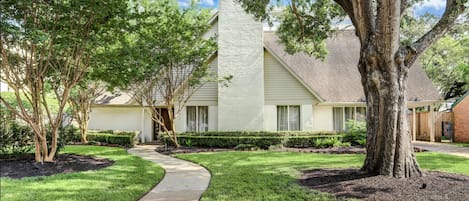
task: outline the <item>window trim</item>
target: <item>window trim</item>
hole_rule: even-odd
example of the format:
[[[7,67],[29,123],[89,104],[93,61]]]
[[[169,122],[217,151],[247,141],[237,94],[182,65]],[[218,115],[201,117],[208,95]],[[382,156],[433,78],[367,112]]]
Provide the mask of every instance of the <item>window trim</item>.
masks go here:
[[[366,119],[367,110],[366,106],[334,106],[332,107],[333,115],[333,128],[335,124],[334,111],[335,108],[342,108],[342,129],[344,130],[339,131],[334,128],[332,129],[337,132],[342,132],[346,130],[347,129],[346,126],[347,119],[346,116],[346,111],[345,113],[346,108],[354,108],[351,110],[353,113],[353,120],[357,121],[357,116],[358,118],[357,111],[358,111],[357,108],[365,108],[365,121]]]
[[[301,117],[301,105],[276,105],[277,117],[277,131],[294,131],[290,129],[290,107],[298,107],[298,131],[301,131],[302,124]],[[286,118],[287,124],[287,130],[280,130],[279,128],[279,124],[280,126],[278,119],[279,111],[279,107],[287,107],[287,115],[286,113],[287,119]]]
[[[195,106],[186,106],[186,132],[207,132],[209,129],[209,107],[205,105],[197,105]],[[207,131],[200,131],[199,118],[199,109],[202,107],[206,107],[207,109]],[[189,121],[188,108],[190,107],[194,107],[195,109],[195,130],[189,130],[189,125],[188,127]]]

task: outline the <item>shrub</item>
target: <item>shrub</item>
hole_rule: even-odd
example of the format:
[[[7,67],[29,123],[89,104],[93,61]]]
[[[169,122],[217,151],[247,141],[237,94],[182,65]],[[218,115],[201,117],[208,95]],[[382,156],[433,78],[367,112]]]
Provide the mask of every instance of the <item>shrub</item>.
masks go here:
[[[343,142],[348,142],[352,144],[350,145],[357,145],[364,146],[366,143],[366,134],[367,136],[366,122],[362,121],[348,120],[346,124],[347,130],[343,138]]]
[[[132,147],[136,144],[135,143],[133,136],[129,135],[106,134],[104,134],[106,133],[91,133],[87,135],[87,140],[89,141],[93,141],[110,144],[114,144],[123,146],[128,147]]]
[[[282,137],[305,136],[330,135],[334,135],[338,134],[335,132],[319,131],[321,132],[313,131],[209,131],[205,132],[186,132],[180,133],[177,135],[184,136],[237,136],[241,137],[252,136],[262,136]]]
[[[34,133],[29,126],[20,125],[15,122],[10,122],[9,124],[3,125],[0,129],[0,154],[10,154],[17,155],[29,152],[34,148]]]
[[[251,151],[260,150],[260,148],[255,145],[251,144],[240,144],[236,146],[235,145],[234,150],[245,151]]]
[[[267,149],[273,145],[282,145],[286,147],[310,147],[314,146],[316,139],[325,138],[332,138],[336,139],[340,142],[341,135],[325,135],[303,136],[282,137],[278,136],[184,136],[179,135],[178,138],[178,142],[184,146],[190,140],[191,145],[197,147],[207,147],[211,148],[215,147],[220,148],[233,148],[240,144],[251,144],[263,149]],[[170,144],[170,140],[168,136],[163,136],[163,142],[166,144]]]

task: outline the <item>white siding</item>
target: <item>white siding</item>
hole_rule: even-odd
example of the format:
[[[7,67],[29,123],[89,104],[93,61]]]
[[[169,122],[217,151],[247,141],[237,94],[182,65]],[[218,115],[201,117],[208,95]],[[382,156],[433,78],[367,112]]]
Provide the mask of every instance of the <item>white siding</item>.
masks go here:
[[[210,106],[209,104],[208,109],[208,130],[211,131],[217,131],[218,129],[218,110],[216,105],[214,106]],[[187,131],[187,111],[185,106],[181,111],[178,116],[175,120],[175,131],[178,132],[183,132]],[[205,105],[193,105],[196,106],[207,106]]]
[[[313,130],[316,131],[333,131],[333,107],[331,106],[314,106],[313,109]]]
[[[310,105],[301,105],[300,117],[301,123],[301,130],[304,131],[309,131],[313,130],[313,109],[312,105],[308,104]]]
[[[216,20],[209,30],[209,31],[206,32],[203,36],[203,38],[208,39],[208,38],[216,36],[217,33],[218,35],[218,20]]]
[[[270,54],[268,52],[264,52],[264,58],[265,62],[264,69],[265,78],[264,82],[265,88],[264,95],[266,104],[276,104],[274,105],[283,104],[312,104],[315,99],[311,93],[283,66]]]
[[[89,125],[89,129],[110,130],[134,131],[138,131],[143,132],[145,137],[145,141],[149,141],[153,140],[153,125],[150,117],[147,112],[142,112],[143,110],[139,107],[93,107],[90,116]]]
[[[195,103],[198,102],[204,102],[205,104],[216,105],[218,98],[218,83],[215,81],[211,82],[209,82],[205,84],[193,94],[190,98],[188,102],[188,104],[192,104],[191,102]],[[217,58],[215,58],[210,64],[210,69],[213,73],[217,73],[218,70],[217,65]]]
[[[277,129],[277,106],[275,105],[265,105],[264,108],[264,129],[267,131],[276,131]]]

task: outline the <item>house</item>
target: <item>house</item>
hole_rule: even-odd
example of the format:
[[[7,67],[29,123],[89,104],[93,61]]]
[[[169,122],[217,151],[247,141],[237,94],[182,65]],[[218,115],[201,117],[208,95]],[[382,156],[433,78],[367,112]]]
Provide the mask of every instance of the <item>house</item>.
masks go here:
[[[190,131],[265,130],[271,131],[284,130],[331,131],[343,131],[347,119],[365,119],[365,99],[357,67],[359,55],[359,43],[353,31],[340,31],[326,42],[329,52],[324,62],[302,53],[288,55],[273,32],[264,32],[262,23],[256,21],[237,4],[230,0],[220,0],[219,11],[210,21],[212,28],[206,35],[216,34],[218,41],[218,52],[211,62],[211,69],[221,77],[230,75],[234,76],[228,87],[215,83],[208,83],[195,93],[175,121],[175,130],[179,132]],[[99,98],[92,109],[89,125],[90,129],[140,130],[143,134],[145,141],[154,140],[154,132],[158,130],[148,114],[133,101],[131,97],[123,93],[115,95],[109,94]],[[411,68],[409,75],[408,103],[409,109],[429,105],[439,100],[439,93],[418,64]]]
[[[468,91],[453,104],[452,109],[454,117],[454,141],[457,142],[469,142],[469,91]]]

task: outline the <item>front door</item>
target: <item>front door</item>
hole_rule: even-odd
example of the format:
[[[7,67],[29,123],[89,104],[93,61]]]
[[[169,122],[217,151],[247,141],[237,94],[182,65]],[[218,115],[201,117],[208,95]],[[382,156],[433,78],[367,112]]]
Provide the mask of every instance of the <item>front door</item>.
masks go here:
[[[168,110],[165,108],[158,108],[159,115],[160,113],[162,117],[162,121],[167,129],[170,131],[172,131],[173,130],[172,125],[170,121]],[[154,136],[153,136],[154,141],[158,140],[158,133],[160,132],[164,132],[165,130],[162,125],[155,121],[153,121],[154,129]]]

